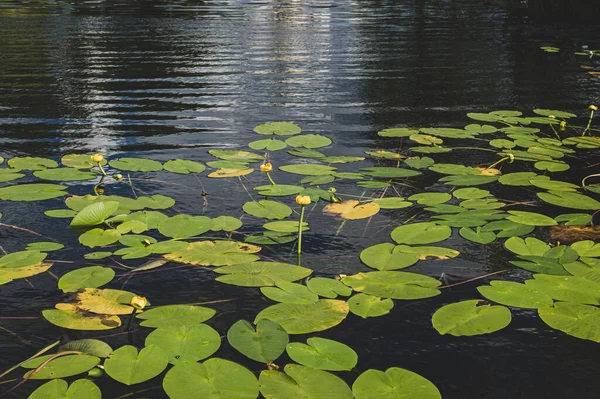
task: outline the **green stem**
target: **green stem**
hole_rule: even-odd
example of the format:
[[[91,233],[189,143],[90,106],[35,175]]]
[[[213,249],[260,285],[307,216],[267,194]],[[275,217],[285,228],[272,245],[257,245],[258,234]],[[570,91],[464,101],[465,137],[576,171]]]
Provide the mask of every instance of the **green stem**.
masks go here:
[[[490,169],[499,164],[505,161],[510,159],[510,157],[505,157],[503,158],[502,158],[496,162],[492,164],[488,167],[485,170]]]
[[[303,205],[302,205],[299,219],[298,236],[298,245],[297,249],[298,261],[298,265],[302,264],[301,263],[302,240],[302,231],[304,214],[305,210],[305,206]]]
[[[561,140],[561,138],[559,134],[554,127],[553,124],[550,124],[550,126],[558,140]]]
[[[103,167],[99,161],[97,164],[97,165],[100,171],[103,176],[107,176],[106,172],[104,171]]]
[[[266,172],[266,176],[267,176],[271,184],[272,185],[276,185],[276,184],[271,177],[269,172]]]
[[[134,308],[132,312],[128,321],[126,331],[130,331],[133,320],[136,313],[136,309]]]
[[[590,115],[588,122],[588,123],[581,136],[583,137],[590,128],[592,120],[594,114],[594,110],[591,110]]]

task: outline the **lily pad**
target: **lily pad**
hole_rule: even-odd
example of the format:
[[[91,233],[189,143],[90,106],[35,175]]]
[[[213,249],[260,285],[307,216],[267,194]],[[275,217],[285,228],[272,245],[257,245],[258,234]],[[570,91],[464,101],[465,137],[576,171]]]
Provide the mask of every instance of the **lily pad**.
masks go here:
[[[118,160],[109,161],[109,165],[113,168],[124,171],[145,172],[149,172],[160,171],[163,169],[163,165],[157,161],[141,158],[131,158],[125,157]]]
[[[114,229],[106,230],[99,228],[95,228],[90,230],[79,236],[79,241],[81,244],[91,248],[104,246],[112,244],[116,242],[120,239],[121,235],[118,230]]]
[[[493,242],[496,238],[496,234],[491,231],[482,231],[480,226],[476,230],[466,227],[464,227],[459,230],[459,234],[464,238],[470,241],[475,242],[481,244],[488,244]]]
[[[284,196],[297,194],[303,191],[305,187],[299,186],[278,184],[274,185],[260,186],[254,187],[254,190],[257,190],[259,195],[268,196]]]
[[[153,346],[162,349],[167,355],[171,364],[179,364],[179,362],[195,362],[206,358],[210,356],[218,350],[221,344],[220,334],[211,327],[205,324],[199,324],[195,325],[191,325],[164,327],[159,328],[150,333],[146,338],[145,343],[146,347]]]
[[[44,384],[35,390],[27,399],[101,399],[101,391],[92,381],[85,379],[80,379],[75,381],[69,386],[65,380],[59,379],[54,379]]]
[[[115,315],[130,315],[134,309],[130,304],[131,299],[136,295],[127,291],[110,289],[83,288],[76,296],[77,301],[76,306],[86,311],[98,314]]]
[[[205,216],[194,216],[183,214],[179,214],[162,221],[158,226],[158,231],[166,237],[183,239],[184,238],[188,238],[200,235],[210,230],[213,225],[213,221],[209,218]]]
[[[255,318],[254,324],[263,319],[267,319],[276,322],[285,329],[288,334],[306,334],[325,330],[333,327],[341,323],[346,317],[349,311],[348,305],[345,301],[330,299],[321,299],[313,304],[296,304],[280,303],[269,307],[260,312]]]
[[[211,318],[216,314],[215,310],[206,307],[187,305],[168,305],[150,309],[136,316],[138,319],[142,319],[141,326],[155,328],[165,328],[197,325]]]
[[[213,178],[227,178],[243,176],[251,173],[255,170],[251,168],[223,168],[208,174],[208,177]]]
[[[586,225],[592,221],[592,217],[590,214],[582,213],[570,213],[568,214],[562,214],[555,217],[554,220],[558,222],[564,222],[565,226],[582,226]]]
[[[541,319],[552,328],[562,331],[572,336],[596,342],[600,342],[600,308],[593,306],[564,302],[554,303],[554,307],[548,307],[537,309]]]
[[[328,175],[333,173],[338,168],[331,167],[326,165],[314,164],[292,164],[290,165],[284,165],[278,168],[284,171],[290,173],[313,176],[322,175]]]
[[[419,132],[419,130],[414,128],[387,128],[389,129],[385,129],[378,132],[378,135],[382,137],[408,137]]]
[[[385,298],[400,299],[418,299],[431,297],[441,294],[437,287],[442,284],[433,278],[419,274],[413,273],[394,271],[377,271],[375,272],[359,273],[355,275],[342,278],[342,282],[358,292],[366,293],[371,295]]]
[[[449,238],[452,232],[451,228],[447,226],[442,226],[432,222],[423,222],[419,223],[405,224],[394,229],[391,233],[391,238],[399,244],[425,244],[438,242]]]
[[[533,226],[553,226],[558,224],[555,220],[547,216],[537,213],[532,212],[516,211],[507,211],[512,216],[509,216],[505,219],[518,223]]]
[[[165,258],[172,261],[194,265],[207,266],[219,266],[232,265],[252,262],[260,258],[253,253],[260,251],[260,247],[249,244],[232,241],[198,241],[189,244],[185,250],[173,252],[165,255]]]
[[[104,363],[104,369],[109,376],[117,381],[129,386],[147,381],[157,376],[167,367],[169,359],[166,353],[156,346],[147,346],[139,352],[134,346],[126,345],[112,352],[108,359]]]
[[[257,140],[249,143],[248,146],[255,150],[260,150],[275,151],[283,149],[287,147],[287,145],[284,141],[275,139],[266,139],[262,140]]]
[[[352,391],[356,399],[394,399],[403,398],[410,399],[414,398],[423,399],[441,399],[442,397],[439,391],[432,382],[421,376],[411,371],[395,367],[391,367],[384,372],[378,370],[370,369],[361,374],[355,381],[352,387]]]
[[[476,288],[483,296],[491,301],[496,302],[503,305],[521,308],[538,308],[552,306],[553,302],[552,298],[543,292],[535,289],[524,284],[510,281],[497,281],[491,281],[489,286],[480,286]]]
[[[344,381],[338,377],[325,371],[293,364],[289,364],[284,367],[285,374],[281,372],[273,370],[266,370],[261,372],[259,379],[260,387],[260,391],[266,399],[287,399],[294,398],[317,399],[354,399],[350,389]]]
[[[363,318],[382,316],[390,312],[394,305],[393,301],[389,298],[385,299],[362,293],[352,296],[348,301],[349,307],[351,312]]]
[[[72,350],[81,352],[87,355],[90,355],[102,358],[107,358],[113,350],[109,345],[102,341],[95,339],[81,339],[79,340],[71,341],[59,347],[59,352]]]
[[[600,209],[600,202],[588,196],[576,193],[560,191],[551,191],[538,193],[537,196],[544,201],[551,204],[567,208],[587,210],[596,210]]]
[[[46,310],[42,311],[42,315],[46,320],[55,325],[64,328],[76,330],[106,330],[116,328],[122,325],[119,317],[115,315],[86,315],[83,310],[72,304],[57,304],[56,309]]]
[[[331,144],[332,142],[330,139],[324,136],[316,134],[307,134],[293,137],[286,140],[285,143],[291,147],[302,147],[311,149],[325,147]]]
[[[337,371],[351,371],[356,365],[358,360],[358,356],[354,350],[345,344],[333,340],[316,337],[312,337],[307,340],[307,344],[297,342],[289,343],[285,349],[292,360],[302,365],[322,370]]]
[[[115,201],[105,201],[101,202],[93,203],[80,210],[70,223],[70,226],[94,226],[103,223],[108,217],[116,212],[120,205],[120,203]]]
[[[535,274],[533,280],[526,280],[525,285],[543,292],[550,296],[556,300],[574,303],[596,305],[600,305],[600,283],[594,282],[581,277],[573,276],[566,276],[539,274]]]
[[[20,251],[11,253],[0,257],[0,268],[18,268],[22,267],[29,266],[40,263],[47,257],[46,253],[35,250],[28,250],[24,251]]]
[[[419,254],[402,252],[397,246],[392,243],[381,243],[367,248],[360,253],[360,260],[368,266],[378,270],[395,270],[404,268],[415,264],[419,259]]]
[[[277,282],[284,281],[295,281],[309,276],[313,270],[285,263],[273,262],[252,262],[252,263],[222,267],[214,270],[215,272],[223,275],[216,278],[216,280],[224,283],[241,286],[255,287],[268,286],[274,286]]]
[[[414,194],[407,199],[411,201],[416,201],[418,204],[430,206],[444,203],[452,199],[452,195],[445,193],[435,193],[432,192],[428,193],[424,193]]]
[[[71,292],[76,292],[82,288],[96,288],[106,284],[114,278],[115,272],[110,268],[98,266],[93,266],[89,267],[86,267],[74,270],[61,277],[58,282],[58,288],[66,293]]]
[[[26,170],[37,171],[44,170],[50,168],[54,168],[58,167],[58,163],[53,160],[45,158],[33,157],[15,157],[8,160],[8,165],[12,168],[17,170]]]
[[[180,174],[199,173],[203,172],[207,168],[201,163],[188,160],[176,159],[174,160],[169,160],[163,165],[164,169],[171,172]]]
[[[278,221],[274,222],[270,222],[263,225],[265,229],[277,232],[284,233],[290,233],[297,232],[299,227],[299,221]],[[302,231],[306,231],[309,230],[308,223],[304,222],[302,224]]]
[[[170,399],[208,398],[215,399],[256,399],[259,393],[258,381],[251,371],[238,364],[227,360],[216,358],[212,358],[202,363],[183,362],[169,370],[163,381],[163,388]]]
[[[272,219],[284,219],[292,214],[292,210],[289,206],[279,202],[270,200],[262,200],[260,201],[256,201],[246,202],[243,206],[243,210],[247,213],[254,216],[261,218]]]
[[[75,181],[92,180],[98,177],[97,173],[86,171],[82,171],[78,169],[70,168],[64,167],[66,168],[47,169],[34,171],[33,175],[41,179],[57,181]]]
[[[406,201],[401,197],[389,197],[385,198],[379,198],[372,201],[377,204],[382,209],[400,209],[412,206],[413,204],[412,202]]]
[[[375,177],[390,178],[403,178],[416,176],[421,174],[421,172],[409,169],[404,168],[384,167],[371,167],[367,168],[360,168],[362,174],[371,176]]]
[[[10,201],[37,201],[60,197],[64,196],[68,193],[64,191],[67,187],[63,185],[39,183],[35,183],[31,184],[27,184],[8,186],[0,188],[0,199]]]
[[[533,237],[528,237],[524,239],[517,237],[510,237],[505,243],[505,247],[510,251],[518,255],[525,256],[542,256],[550,249],[549,245],[538,239]]]
[[[458,336],[471,336],[491,333],[502,329],[508,325],[512,318],[510,310],[503,306],[486,304],[484,301],[474,300],[468,300],[447,305],[437,310],[432,317],[432,323],[434,328],[442,335],[447,334]]]
[[[31,371],[25,374],[23,378],[40,379],[55,379],[68,377],[83,373],[94,367],[101,361],[99,357],[82,354],[80,355],[69,355],[57,357],[49,361],[45,366],[38,370],[36,374],[30,376]],[[34,369],[49,359],[53,355],[47,355],[33,359],[21,364],[21,367]]]
[[[61,162],[64,166],[79,169],[90,169],[97,166],[97,163],[91,160],[92,155],[88,154],[68,154],[61,157]],[[103,159],[100,163],[103,166],[107,164],[107,160]]]
[[[319,299],[318,295],[309,290],[305,285],[283,281],[276,282],[276,287],[262,287],[260,290],[266,297],[276,302],[298,304],[309,304],[316,303]]]
[[[247,357],[253,360],[264,363],[269,363],[278,358],[284,351],[289,341],[289,337],[285,330],[279,325],[271,320],[263,319],[258,322],[255,330],[251,324],[245,320],[241,320],[232,325],[227,334],[227,339],[231,346]]]
[[[361,204],[356,200],[348,200],[340,203],[333,203],[329,204],[323,208],[323,213],[327,215],[334,215],[346,220],[357,220],[370,217],[378,213],[381,207],[375,202]]]
[[[241,220],[237,218],[230,216],[219,216],[213,219],[212,218],[213,224],[210,231],[219,231],[232,232],[238,230],[243,224]]]
[[[297,125],[291,122],[287,122],[270,122],[261,124],[255,127],[254,130],[257,133],[264,135],[273,135],[286,136],[293,135],[297,134],[301,132],[301,128]]]
[[[352,293],[352,289],[342,283],[338,280],[330,278],[318,277],[314,277],[309,279],[307,283],[307,287],[313,292],[317,294],[322,297],[333,299],[339,295],[344,296],[350,296]]]

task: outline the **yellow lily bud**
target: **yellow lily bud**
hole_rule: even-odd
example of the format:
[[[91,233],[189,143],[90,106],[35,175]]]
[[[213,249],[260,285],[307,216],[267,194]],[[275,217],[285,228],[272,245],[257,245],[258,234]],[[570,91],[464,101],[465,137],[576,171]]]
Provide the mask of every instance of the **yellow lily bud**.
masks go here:
[[[113,175],[113,178],[118,181],[121,181],[123,178],[122,174],[116,173],[118,174]]]
[[[105,188],[101,186],[97,186],[95,189],[95,192],[99,195],[103,195],[105,192]]]
[[[548,118],[554,119],[557,117],[551,114],[547,116],[549,117]]]
[[[130,305],[136,309],[137,310],[141,310],[146,306],[148,302],[146,298],[141,296],[135,296],[130,300]]]
[[[512,153],[508,153],[507,155],[509,159],[509,163],[513,163],[515,160],[515,158],[513,154]]]
[[[590,105],[589,105],[588,109],[593,110],[591,111],[596,111],[598,110],[598,106],[592,104]]]
[[[265,163],[260,165],[260,169],[261,171],[267,173],[265,172],[270,172],[272,169],[272,164],[269,162]]]
[[[99,163],[103,161],[104,160],[104,156],[102,154],[98,153],[91,156],[91,160],[96,163]]]
[[[565,121],[561,121],[559,125],[561,130],[564,130],[566,128],[567,122]]]
[[[296,203],[303,206],[309,205],[311,203],[311,199],[310,196],[306,196],[298,195],[296,198]]]

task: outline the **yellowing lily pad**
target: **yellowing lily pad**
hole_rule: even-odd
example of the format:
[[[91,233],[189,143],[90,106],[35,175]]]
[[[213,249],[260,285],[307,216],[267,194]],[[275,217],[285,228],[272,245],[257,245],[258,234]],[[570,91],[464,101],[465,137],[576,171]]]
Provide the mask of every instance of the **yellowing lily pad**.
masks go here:
[[[172,261],[194,265],[205,266],[222,266],[246,263],[252,262],[260,258],[254,254],[262,248],[250,244],[232,241],[197,241],[189,244],[186,249],[166,254],[165,258]]]
[[[373,202],[360,205],[358,200],[348,200],[340,203],[332,203],[327,205],[323,210],[323,214],[337,216],[345,220],[356,220],[370,217],[378,213],[380,209],[379,204]]]

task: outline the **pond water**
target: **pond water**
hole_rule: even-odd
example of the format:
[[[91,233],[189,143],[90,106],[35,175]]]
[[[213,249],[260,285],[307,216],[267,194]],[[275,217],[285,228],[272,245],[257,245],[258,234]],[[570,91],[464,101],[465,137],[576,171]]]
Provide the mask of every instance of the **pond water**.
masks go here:
[[[187,159],[205,163],[214,159],[208,149],[249,150],[248,143],[259,138],[252,128],[268,121],[293,121],[307,133],[328,136],[334,143],[322,151],[330,155],[364,156],[364,151],[396,150],[399,142],[376,135],[379,130],[395,127],[462,127],[473,122],[466,113],[508,109],[530,113],[535,107],[575,112],[578,125],[587,123],[588,105],[600,103],[600,81],[580,66],[597,67],[596,59],[573,55],[583,47],[600,48],[597,35],[600,25],[544,25],[499,1],[394,2],[381,0],[299,1],[17,1],[0,0],[0,155],[6,159],[23,156],[59,158],[68,153],[103,153],[110,159],[131,156],[156,160]],[[485,281],[451,287],[435,298],[396,302],[390,314],[366,320],[352,314],[339,326],[315,335],[345,342],[359,354],[359,365],[351,372],[337,374],[351,384],[364,370],[402,367],[432,380],[446,399],[495,398],[597,398],[600,391],[599,345],[569,336],[542,323],[535,310],[514,309],[511,325],[496,333],[471,337],[440,336],[431,325],[431,315],[445,304],[482,297],[475,288]],[[216,283],[212,271],[172,264],[167,267],[112,281],[108,288],[125,289],[148,297],[154,305],[216,301],[217,316],[208,323],[223,335],[237,319],[253,320],[259,311],[274,303],[255,289]],[[69,297],[57,289],[54,276],[46,273],[0,287],[0,372],[5,370],[56,340],[102,337],[112,332],[77,332],[52,326],[43,319],[15,319],[11,317],[34,317]],[[360,252],[371,245],[389,241],[390,230],[414,215],[416,221],[428,221],[428,215],[398,209],[382,212],[370,221],[341,221],[320,214],[321,205],[306,214],[312,229],[304,235],[302,264],[324,277],[370,271],[359,259]],[[243,216],[242,203],[258,197],[250,187],[269,183],[257,172],[243,179],[213,179],[171,174],[132,174],[137,193],[162,194],[177,200],[173,213]],[[77,233],[68,227],[68,220],[46,218],[42,211],[64,207],[61,198],[42,202],[0,202],[1,222],[39,232],[67,245],[48,257],[60,261],[50,270],[57,276],[87,265],[119,266],[110,260],[88,261],[82,255],[91,250],[77,245]],[[441,261],[422,261],[408,270],[438,278],[444,273],[449,284],[508,268],[513,256],[498,242],[484,246],[462,239],[456,230],[444,246],[460,250],[460,257]],[[96,381],[105,397],[165,398],[159,378],[130,388],[106,378]],[[431,155],[438,162],[490,165],[499,158],[494,154],[476,151]],[[27,232],[0,225],[0,244],[8,253],[23,250],[25,243],[38,239]],[[580,158],[581,165],[558,178],[579,184],[581,177],[598,171],[598,150]],[[409,186],[398,186],[405,197],[420,191],[446,191],[436,177],[412,178]],[[267,247],[260,253],[269,260],[296,263],[294,244]],[[264,367],[243,357],[224,342],[216,356],[242,363],[257,375]],[[495,191],[497,198],[535,200],[534,192],[506,185]],[[132,342],[141,347],[148,331],[142,330],[110,338],[113,349]],[[335,181],[339,193],[372,195],[373,190],[357,189],[352,180]],[[133,196],[129,185],[110,180],[105,185],[106,194]],[[263,222],[245,215],[243,235],[260,231]],[[69,183],[69,194],[90,194],[94,183]],[[40,383],[28,382],[6,397],[27,397]],[[298,176],[274,171],[277,183],[298,184]],[[291,161],[281,150],[270,154],[275,167]],[[530,273],[517,269],[500,276],[521,281]],[[561,53],[546,53],[539,48],[546,45],[561,47]],[[547,228],[537,228],[535,236],[549,240]],[[146,261],[113,258],[135,267]],[[380,165],[370,157],[361,167]],[[286,356],[276,362],[282,366],[288,362]],[[538,213],[540,208],[517,208]]]

